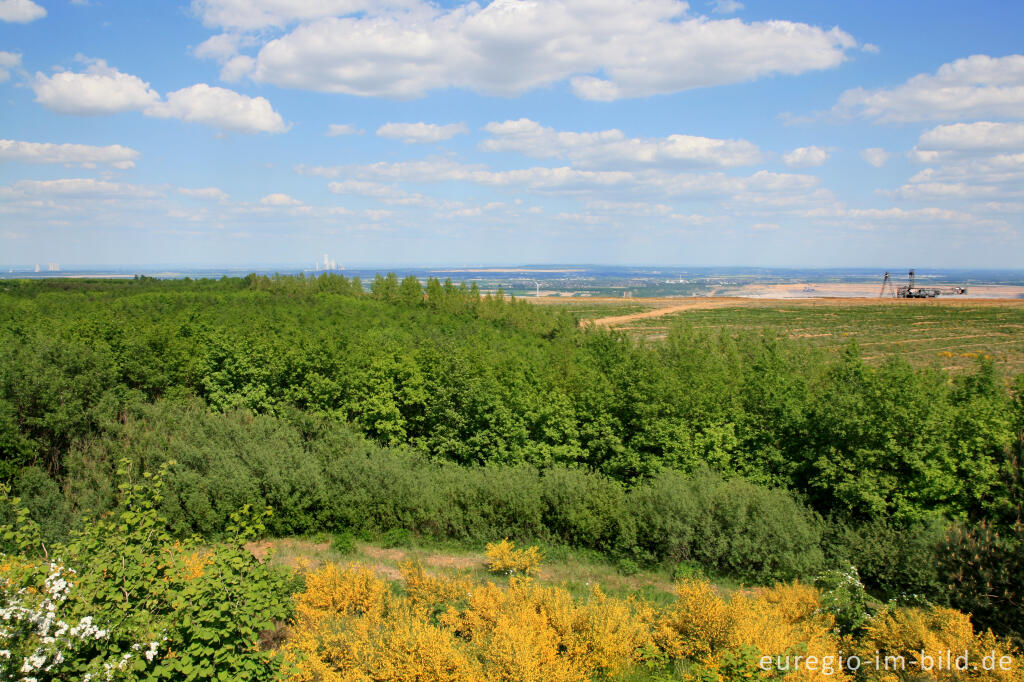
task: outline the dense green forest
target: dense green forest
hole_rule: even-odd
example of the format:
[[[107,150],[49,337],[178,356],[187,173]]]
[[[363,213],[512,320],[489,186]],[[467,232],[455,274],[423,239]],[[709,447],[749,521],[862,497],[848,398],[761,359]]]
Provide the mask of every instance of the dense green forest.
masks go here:
[[[827,568],[856,565],[869,590],[879,599],[925,599],[970,611],[978,624],[1009,635],[1023,630],[1024,540],[1020,457],[1024,448],[1024,376],[1008,382],[984,361],[960,377],[897,360],[871,368],[853,343],[837,354],[766,334],[728,334],[676,324],[663,341],[646,343],[583,324],[556,306],[536,306],[446,282],[378,277],[366,292],[358,280],[326,275],[191,281],[5,281],[0,288],[0,477],[23,499],[48,541],[56,541],[116,505],[116,471],[125,459],[138,471],[154,471],[168,463],[161,509],[177,536],[220,537],[242,505],[273,508],[268,530],[277,535],[348,531],[370,536],[402,530],[425,537],[478,543],[502,537],[567,544],[643,563],[694,561],[715,573],[763,583],[812,576]]]

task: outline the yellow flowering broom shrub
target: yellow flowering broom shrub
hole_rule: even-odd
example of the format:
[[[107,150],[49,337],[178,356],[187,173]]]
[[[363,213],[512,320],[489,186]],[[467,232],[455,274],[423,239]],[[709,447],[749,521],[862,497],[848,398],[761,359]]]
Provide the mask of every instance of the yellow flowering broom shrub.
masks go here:
[[[609,598],[596,588],[588,601],[575,600],[565,589],[539,586],[529,579],[513,578],[508,589],[489,583],[479,586],[462,577],[451,578],[430,576],[417,564],[404,564],[402,570],[408,595],[398,595],[368,567],[352,564],[343,568],[329,564],[306,576],[306,591],[295,596],[295,614],[285,650],[287,674],[295,681],[380,679],[399,680],[528,680],[566,682],[589,679],[598,674],[612,674],[637,662],[653,645],[649,625],[651,608],[639,602]]]
[[[534,546],[524,549],[516,549],[514,542],[510,541],[506,538],[500,542],[487,544],[485,549],[488,569],[492,572],[513,575],[532,575],[536,574],[543,559],[538,547]]]
[[[787,679],[843,679],[839,664],[841,643],[835,632],[834,617],[821,612],[817,589],[799,583],[737,593],[727,602],[709,582],[701,580],[686,579],[677,582],[677,601],[657,616],[653,623],[653,634],[658,647],[674,659],[693,661],[699,665],[699,673],[706,675],[730,666],[737,667],[736,652],[746,652],[742,668],[752,675],[768,675],[759,664],[763,657],[771,657],[771,664],[763,667],[776,671],[789,663]],[[798,653],[805,662],[812,655],[816,664],[796,666],[793,658]]]
[[[565,682],[615,678],[642,664],[678,663],[685,679],[730,681],[738,679],[847,680],[855,676],[842,665],[854,654],[864,661],[856,679],[887,680],[922,679],[972,679],[1023,682],[1019,654],[989,633],[975,634],[968,616],[948,609],[889,609],[877,615],[858,639],[840,635],[833,614],[824,609],[817,588],[797,583],[737,592],[728,600],[708,581],[689,579],[676,583],[677,600],[660,609],[643,600],[610,598],[596,586],[586,599],[575,598],[564,588],[538,584],[531,578],[513,577],[507,586],[473,583],[467,576],[433,576],[415,562],[401,566],[405,590],[397,590],[366,565],[326,565],[306,576],[306,591],[295,596],[295,614],[285,647],[286,673],[295,682],[370,680],[430,680],[488,682],[506,680]],[[946,651],[967,652],[971,661],[980,663],[985,655],[1013,658],[1012,672],[929,673],[909,666],[924,654],[936,656]],[[904,656],[909,665],[901,676],[873,669],[874,653]]]
[[[858,654],[863,661],[862,672],[866,679],[884,681],[908,679],[945,680],[967,679],[1018,682],[1024,681],[1024,661],[1020,652],[1000,641],[990,631],[975,633],[968,614],[946,608],[887,608],[870,621],[858,643]],[[968,669],[959,671],[959,657]]]

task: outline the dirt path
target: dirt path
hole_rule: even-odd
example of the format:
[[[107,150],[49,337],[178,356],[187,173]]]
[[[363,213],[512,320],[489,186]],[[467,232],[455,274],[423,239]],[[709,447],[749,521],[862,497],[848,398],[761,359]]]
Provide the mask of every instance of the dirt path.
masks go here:
[[[590,321],[592,325],[607,327],[618,326],[639,320],[660,317],[687,310],[747,305],[764,302],[753,299],[731,298],[722,297],[718,298],[702,297],[701,298],[683,299],[679,302],[655,309],[637,313],[599,318]],[[639,301],[647,302],[643,299],[635,299]]]

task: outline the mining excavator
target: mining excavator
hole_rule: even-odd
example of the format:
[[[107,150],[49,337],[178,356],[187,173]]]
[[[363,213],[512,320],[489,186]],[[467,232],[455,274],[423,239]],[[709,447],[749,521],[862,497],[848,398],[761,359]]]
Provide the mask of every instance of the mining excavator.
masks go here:
[[[885,272],[880,297],[885,297],[888,290],[888,295],[897,298],[933,298],[943,295],[966,295],[967,289],[963,287],[920,287],[915,284],[915,272],[912,268],[909,272],[909,281],[907,285],[896,287],[891,278],[889,272]]]

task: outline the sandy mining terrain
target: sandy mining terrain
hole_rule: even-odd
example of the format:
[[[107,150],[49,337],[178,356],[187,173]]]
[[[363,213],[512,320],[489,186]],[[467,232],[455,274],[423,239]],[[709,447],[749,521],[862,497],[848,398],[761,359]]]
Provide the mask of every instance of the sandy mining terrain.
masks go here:
[[[881,288],[879,284],[857,283],[799,283],[795,284],[753,284],[732,288],[723,288],[718,295],[778,299],[800,299],[826,297],[877,297]],[[1010,299],[1024,298],[1024,286],[1000,285],[967,285],[968,294],[960,296],[940,296],[938,300],[965,299],[1006,298]],[[941,288],[946,285],[934,285],[925,280],[919,280],[918,286],[928,287],[933,286]],[[896,282],[896,286],[900,286],[904,282]]]

